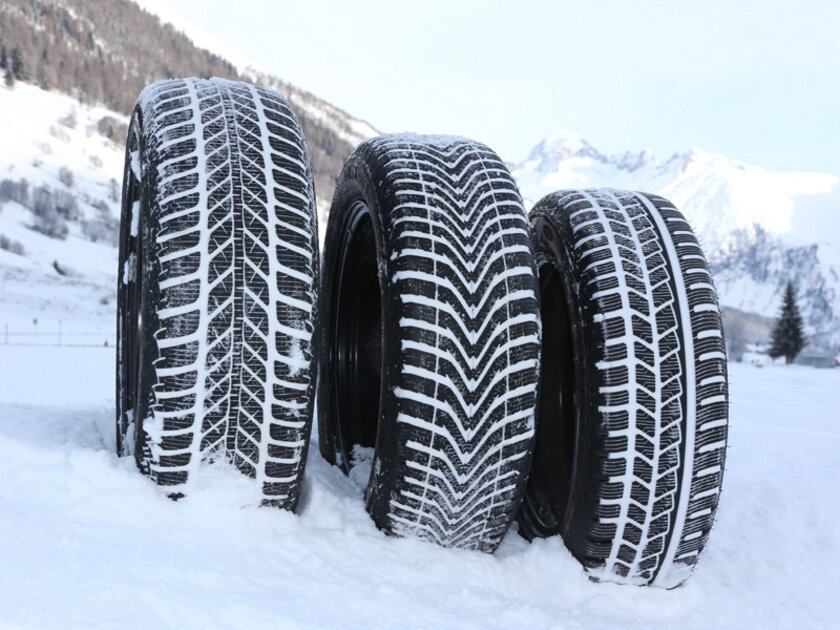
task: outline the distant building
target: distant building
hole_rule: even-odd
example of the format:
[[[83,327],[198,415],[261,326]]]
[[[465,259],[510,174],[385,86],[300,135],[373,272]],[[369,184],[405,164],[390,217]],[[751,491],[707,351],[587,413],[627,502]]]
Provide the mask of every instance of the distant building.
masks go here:
[[[838,366],[838,358],[830,354],[817,352],[801,352],[794,362],[799,365],[806,365],[818,368],[832,368]]]

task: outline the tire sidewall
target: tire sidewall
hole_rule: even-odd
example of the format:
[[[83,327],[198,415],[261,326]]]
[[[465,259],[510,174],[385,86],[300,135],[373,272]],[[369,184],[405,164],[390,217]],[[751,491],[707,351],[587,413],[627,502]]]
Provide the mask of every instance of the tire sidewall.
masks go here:
[[[135,272],[138,277],[142,277],[142,290],[139,309],[144,322],[143,335],[133,356],[121,356],[123,349],[123,338],[127,335],[136,335],[136,330],[126,330],[124,315],[129,287],[124,281],[125,266],[129,263],[129,242],[132,222],[133,204],[128,199],[128,178],[133,176],[131,172],[131,157],[127,152],[124,172],[123,205],[121,212],[121,227],[119,261],[118,328],[121,338],[118,342],[117,374],[118,422],[117,446],[119,455],[132,455],[140,469],[148,473],[148,450],[146,446],[147,435],[143,427],[143,423],[153,403],[153,392],[151,386],[154,381],[153,357],[157,357],[156,340],[153,331],[157,329],[157,313],[154,304],[159,301],[158,274],[154,266],[156,259],[153,244],[156,237],[156,208],[155,199],[157,179],[152,159],[148,154],[148,141],[143,109],[138,105],[134,110],[128,133],[135,133],[138,145],[141,196],[140,215],[137,219],[138,236],[140,240],[142,266],[138,263]],[[125,382],[126,365],[130,362],[138,366],[139,382],[130,384]],[[136,387],[136,396],[132,403],[133,423],[129,422],[125,399]],[[127,452],[127,438],[135,445],[132,452]],[[128,436],[125,430],[133,430],[134,435]],[[124,393],[123,387],[128,388],[128,393]]]
[[[569,311],[569,322],[571,330],[575,378],[574,395],[576,440],[569,497],[561,518],[558,531],[569,548],[576,554],[584,554],[589,543],[585,537],[598,522],[597,511],[599,491],[596,477],[601,476],[600,463],[593,455],[604,450],[605,427],[592,420],[599,418],[597,393],[600,381],[594,366],[603,356],[604,338],[598,332],[598,327],[587,325],[593,318],[592,304],[582,296],[579,283],[571,279],[582,277],[576,258],[569,245],[572,241],[570,224],[552,213],[537,206],[531,216],[534,245],[537,257],[554,266],[560,277]],[[543,535],[537,530],[525,534]],[[551,326],[552,322],[543,322],[543,326]],[[538,417],[538,422],[548,420]]]
[[[339,443],[338,416],[333,397],[334,393],[331,381],[330,353],[332,342],[331,317],[339,274],[337,257],[347,215],[354,204],[361,201],[368,207],[374,233],[381,303],[382,339],[382,368],[378,428],[370,479],[366,493],[366,503],[377,524],[383,526],[390,490],[385,487],[388,477],[380,473],[392,469],[400,461],[397,453],[398,427],[387,419],[396,417],[397,403],[393,390],[401,372],[399,317],[401,305],[399,295],[392,290],[389,267],[390,248],[386,248],[385,223],[393,207],[393,196],[375,185],[377,178],[370,164],[375,158],[368,146],[362,146],[345,164],[336,187],[325,239],[321,289],[321,345],[320,380],[318,403],[321,410],[319,421],[319,438],[322,455],[330,462],[349,472],[348,450],[354,445]],[[383,520],[377,519],[376,514],[381,514]]]

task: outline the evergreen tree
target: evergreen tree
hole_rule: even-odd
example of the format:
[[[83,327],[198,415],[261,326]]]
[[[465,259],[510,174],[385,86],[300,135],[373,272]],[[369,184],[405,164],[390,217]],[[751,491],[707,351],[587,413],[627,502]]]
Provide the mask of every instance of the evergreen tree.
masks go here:
[[[26,81],[29,79],[28,71],[25,64],[21,50],[17,46],[11,50],[11,61],[10,66],[15,79]]]
[[[795,298],[795,293],[792,282],[788,281],[786,288],[781,312],[772,333],[772,345],[769,353],[772,358],[785,357],[787,364],[791,364],[804,346],[805,342],[802,319]]]
[[[13,88],[15,81],[13,73],[10,67],[8,67],[5,72],[5,83],[9,88]]]

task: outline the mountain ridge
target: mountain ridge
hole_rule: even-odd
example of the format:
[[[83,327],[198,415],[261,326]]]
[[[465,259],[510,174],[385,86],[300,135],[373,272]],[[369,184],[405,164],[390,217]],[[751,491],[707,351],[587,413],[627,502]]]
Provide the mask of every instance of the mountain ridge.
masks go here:
[[[791,278],[797,286],[804,318],[810,339],[817,347],[840,348],[840,177],[823,173],[775,173],[696,148],[662,159],[649,150],[606,156],[579,135],[558,133],[537,144],[523,161],[510,165],[528,207],[553,190],[568,188],[607,187],[644,191],[662,195],[676,204],[690,221],[711,263],[722,305],[775,318],[786,281]]]

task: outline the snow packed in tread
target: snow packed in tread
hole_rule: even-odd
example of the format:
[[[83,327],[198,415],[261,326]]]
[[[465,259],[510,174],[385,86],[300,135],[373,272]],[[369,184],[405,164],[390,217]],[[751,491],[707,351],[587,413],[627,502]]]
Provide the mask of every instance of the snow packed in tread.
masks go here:
[[[155,274],[160,295],[155,311],[160,324],[155,336],[159,356],[154,362],[153,402],[146,420],[148,473],[161,485],[182,486],[202,460],[223,456],[260,484],[265,503],[292,508],[297,500],[311,421],[314,391],[313,342],[318,262],[315,202],[308,155],[298,121],[289,105],[274,91],[219,79],[162,81],[146,88],[137,103],[143,117],[146,149],[141,159],[142,169],[154,169],[154,207],[147,219],[155,236],[153,261],[147,261],[146,274]]]
[[[699,245],[681,214],[666,199],[607,189],[562,191],[549,196],[534,209],[564,228],[579,277],[575,279],[580,301],[591,319],[581,324],[594,332],[599,355],[584,358],[594,363],[597,385],[597,411],[604,428],[604,454],[595,456],[600,463],[587,473],[600,478],[594,522],[586,535],[587,547],[577,551],[592,577],[610,581],[674,587],[687,578],[709,533],[723,473],[727,410],[725,353],[715,290]]]
[[[393,186],[396,202],[388,221],[393,263],[390,279],[402,302],[400,330],[403,361],[396,394],[400,411],[396,420],[402,427],[404,459],[391,474],[400,478],[390,501],[388,516],[393,533],[419,536],[446,546],[492,550],[502,540],[517,505],[533,433],[539,346],[539,327],[535,275],[526,217],[517,188],[502,161],[484,146],[451,137],[425,143],[422,137],[395,137],[370,140],[386,167],[386,185]]]

